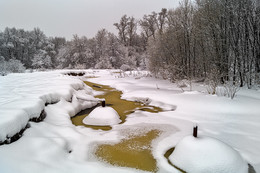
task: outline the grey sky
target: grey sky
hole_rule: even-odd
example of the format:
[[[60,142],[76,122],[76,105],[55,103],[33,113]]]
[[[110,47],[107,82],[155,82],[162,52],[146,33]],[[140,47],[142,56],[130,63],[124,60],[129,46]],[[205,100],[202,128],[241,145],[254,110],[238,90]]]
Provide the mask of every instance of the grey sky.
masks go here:
[[[48,36],[62,36],[71,39],[73,34],[84,35],[88,37],[93,37],[99,29],[106,28],[107,30],[115,33],[116,31],[112,23],[118,22],[124,14],[140,19],[145,14],[149,14],[153,11],[158,12],[163,8],[173,8],[178,6],[178,0],[0,0],[0,30],[3,31],[5,27],[11,27],[22,28],[27,30],[31,30],[35,27],[39,27]]]

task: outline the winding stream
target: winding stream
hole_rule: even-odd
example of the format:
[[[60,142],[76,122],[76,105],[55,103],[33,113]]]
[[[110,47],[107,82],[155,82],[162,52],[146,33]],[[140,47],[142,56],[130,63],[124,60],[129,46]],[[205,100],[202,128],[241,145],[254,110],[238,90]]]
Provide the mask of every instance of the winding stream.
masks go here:
[[[139,102],[135,102],[122,99],[121,100],[122,91],[119,91],[111,87],[106,85],[102,85],[86,81],[85,80],[85,84],[91,87],[93,90],[100,91],[104,92],[104,94],[96,96],[96,98],[104,98],[106,101],[106,106],[109,106],[116,110],[120,117],[122,121],[120,124],[124,123],[128,115],[132,113],[137,110],[145,111],[149,112],[154,113],[162,112],[163,110],[161,108],[153,106],[147,105],[142,104],[144,103]],[[86,125],[81,121],[96,107],[92,107],[94,108],[87,109],[81,112],[72,118],[71,119],[73,124],[77,126],[79,125],[92,128],[94,129],[111,130],[111,126],[96,126]],[[96,105],[99,106],[101,105]]]
[[[96,148],[95,154],[99,159],[108,163],[116,166],[129,167],[135,168],[147,171],[156,172],[157,170],[156,161],[153,156],[151,150],[151,144],[153,140],[159,136],[160,131],[156,129],[148,131],[144,131],[143,134],[128,136],[126,134],[126,138],[115,144],[101,144]],[[93,89],[97,91],[102,91],[104,94],[96,96],[98,98],[104,98],[106,101],[106,106],[110,106],[117,111],[122,121],[120,124],[123,124],[126,120],[127,116],[137,110],[145,111],[153,113],[163,112],[161,108],[153,106],[148,105],[138,102],[129,101],[121,99],[122,92],[108,86],[89,82],[85,80],[85,84],[89,86]],[[83,126],[94,129],[110,130],[113,128],[109,126],[97,126],[85,125],[82,121],[95,107],[81,112],[71,119],[73,124],[77,126]]]

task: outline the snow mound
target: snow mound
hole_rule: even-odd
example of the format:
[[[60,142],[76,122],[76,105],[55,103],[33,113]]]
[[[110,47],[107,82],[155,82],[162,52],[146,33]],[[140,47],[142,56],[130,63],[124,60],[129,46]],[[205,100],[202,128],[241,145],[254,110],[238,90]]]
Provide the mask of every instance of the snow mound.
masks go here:
[[[248,166],[244,159],[240,155],[237,151],[220,141],[212,138],[206,137],[195,138],[192,136],[188,136],[181,140],[177,145],[174,151],[169,158],[171,163],[187,172],[196,173],[248,173]]]
[[[114,125],[120,123],[121,121],[118,114],[113,108],[109,107],[98,107],[94,109],[88,116],[83,119],[83,123],[87,125],[94,125],[99,126],[110,125]]]

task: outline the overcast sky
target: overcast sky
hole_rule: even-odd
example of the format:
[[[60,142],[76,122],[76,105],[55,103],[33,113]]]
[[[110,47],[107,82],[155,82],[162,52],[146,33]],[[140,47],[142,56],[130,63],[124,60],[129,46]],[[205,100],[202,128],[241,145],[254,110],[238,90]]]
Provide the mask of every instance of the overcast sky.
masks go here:
[[[119,22],[120,18],[125,14],[129,16],[133,16],[139,20],[145,14],[149,14],[153,11],[158,12],[163,8],[173,8],[179,5],[179,0],[0,0],[0,31],[3,31],[5,27],[11,27],[22,28],[26,30],[31,30],[36,27],[39,27],[48,36],[60,36],[68,38],[66,39],[71,39],[73,34],[84,35],[89,38],[94,36],[99,29],[106,28],[108,31],[116,33],[116,30],[112,23]]]

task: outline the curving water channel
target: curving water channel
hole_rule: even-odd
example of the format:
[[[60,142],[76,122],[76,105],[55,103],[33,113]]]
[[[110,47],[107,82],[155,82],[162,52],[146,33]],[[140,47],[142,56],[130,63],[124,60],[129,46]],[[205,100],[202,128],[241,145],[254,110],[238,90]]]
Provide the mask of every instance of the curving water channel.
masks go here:
[[[155,172],[157,171],[157,164],[152,154],[152,141],[160,135],[161,131],[157,129],[144,130],[140,136],[140,133],[131,136],[131,129],[124,130],[125,138],[118,143],[114,144],[98,144],[94,153],[96,157],[105,162],[111,164],[115,166],[125,167],[129,167],[139,169],[146,171]],[[99,84],[93,83],[86,81],[85,83],[93,89],[97,91],[101,91],[104,93],[95,97],[100,98],[104,98],[106,101],[106,106],[110,106],[115,109],[118,113],[122,122],[119,124],[123,124],[126,120],[127,116],[137,110],[145,111],[153,113],[158,113],[163,111],[161,108],[153,106],[148,105],[138,102],[129,101],[121,99],[122,92],[108,86]],[[77,126],[83,126],[94,129],[110,130],[113,128],[109,126],[92,126],[83,124],[82,120],[96,107],[92,107],[94,108],[87,109],[81,112],[71,119],[73,124]],[[174,150],[174,148],[170,148],[164,155],[170,165],[174,167],[181,172],[186,173],[184,171],[174,165],[170,162],[169,157]],[[249,164],[249,172],[255,172],[253,167]]]
[[[84,82],[93,89],[97,91],[102,91],[104,94],[96,96],[96,98],[104,98],[106,101],[106,105],[111,107],[116,110],[120,117],[122,121],[120,124],[124,123],[128,115],[132,113],[137,110],[145,111],[149,112],[154,113],[162,112],[163,110],[161,108],[153,106],[147,105],[142,104],[144,103],[131,101],[121,99],[122,91],[119,91],[111,87],[106,85],[102,85],[86,81]],[[79,125],[92,128],[95,129],[109,130],[112,128],[109,126],[96,126],[86,125],[81,121],[96,107],[92,107],[94,108],[87,109],[81,112],[72,118],[71,119],[73,124],[78,126]]]
[[[151,150],[151,144],[154,139],[157,138],[160,133],[160,130],[152,130],[148,131],[144,131],[143,134],[128,136],[120,142],[116,144],[101,144],[96,148],[95,154],[99,159],[116,166],[126,167],[130,167],[147,171],[156,172],[157,170],[156,161],[153,156]],[[106,105],[111,107],[117,111],[122,121],[120,124],[124,123],[128,115],[132,113],[137,110],[145,111],[153,113],[163,112],[161,108],[153,106],[148,105],[138,102],[129,101],[121,99],[122,92],[108,86],[99,84],[93,83],[86,81],[85,83],[93,89],[97,91],[102,91],[104,94],[96,96],[98,98],[104,98],[106,101]],[[110,130],[113,128],[109,126],[92,126],[83,124],[82,120],[92,111],[95,107],[81,112],[71,119],[73,124],[77,126],[83,126],[94,129]]]
[[[152,172],[156,172],[157,170],[156,161],[153,156],[152,153],[152,148],[151,144],[154,139],[160,134],[160,130],[152,130],[150,131],[145,133],[141,135],[132,136],[132,137],[124,139],[119,143],[115,144],[106,144],[98,145],[100,146],[96,149],[95,154],[99,159],[116,166],[126,167],[130,167],[143,170]]]

